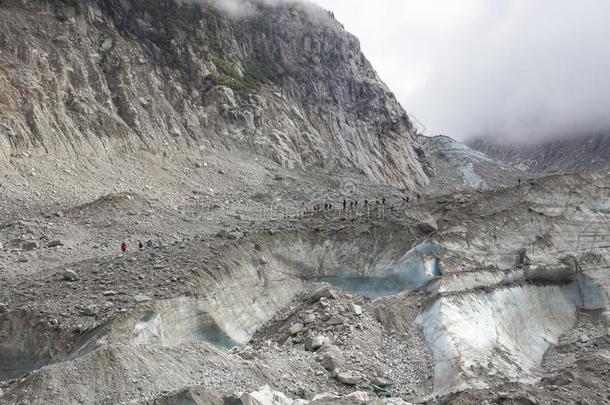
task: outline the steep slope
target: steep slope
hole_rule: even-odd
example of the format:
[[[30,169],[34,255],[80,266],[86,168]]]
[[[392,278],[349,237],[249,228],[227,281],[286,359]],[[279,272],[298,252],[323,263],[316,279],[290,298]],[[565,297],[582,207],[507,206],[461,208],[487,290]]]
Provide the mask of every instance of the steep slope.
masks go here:
[[[500,161],[523,170],[538,173],[557,173],[591,171],[606,168],[610,163],[610,134],[597,134],[593,135],[568,137],[538,142],[534,144],[521,143],[507,144],[487,139],[479,139],[468,142],[469,146]]]
[[[206,153],[242,149],[271,159],[287,167],[355,170],[376,181],[413,189],[428,182],[413,148],[412,127],[407,115],[360,51],[358,40],[345,31],[329,13],[312,5],[294,3],[272,6],[259,1],[243,1],[245,11],[234,17],[210,4],[177,1],[61,0],[33,1],[3,0],[0,7],[0,170],[9,170],[17,161],[29,158],[90,161],[119,158],[157,157]]]
[[[523,172],[499,161],[495,160],[483,153],[473,149],[447,136],[441,135],[431,137],[419,135],[416,138],[428,163],[426,167],[431,180],[431,189],[437,192],[443,193],[453,190],[460,190],[485,189],[505,186],[515,184],[518,178],[523,177]]]

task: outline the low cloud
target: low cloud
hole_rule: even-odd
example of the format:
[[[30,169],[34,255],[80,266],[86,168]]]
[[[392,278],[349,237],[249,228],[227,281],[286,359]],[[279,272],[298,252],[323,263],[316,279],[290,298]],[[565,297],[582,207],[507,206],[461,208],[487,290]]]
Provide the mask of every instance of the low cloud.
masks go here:
[[[197,3],[210,5],[225,13],[233,18],[245,18],[254,16],[261,11],[259,6],[275,7],[290,4],[298,6],[317,22],[321,22],[326,23],[330,20],[328,12],[316,4],[306,0],[182,0],[183,3]]]
[[[314,0],[324,7],[332,10],[348,30],[360,38],[364,52],[401,101],[406,110],[425,125],[430,135],[442,133],[462,140],[477,136],[528,141],[568,135],[606,131],[610,134],[610,78],[607,73],[610,69],[610,26],[607,22],[610,11],[610,2],[603,0],[559,0],[551,2],[544,0],[511,0],[499,1],[477,0],[416,0],[361,2],[338,0]]]

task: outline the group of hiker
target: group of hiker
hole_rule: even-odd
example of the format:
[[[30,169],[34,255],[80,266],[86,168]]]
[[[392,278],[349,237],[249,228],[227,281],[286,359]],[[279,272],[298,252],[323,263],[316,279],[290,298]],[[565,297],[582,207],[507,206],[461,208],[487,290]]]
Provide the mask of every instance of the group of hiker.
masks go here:
[[[313,212],[315,213],[320,212],[323,210],[325,211],[332,210],[332,203],[324,203],[323,205],[321,204],[315,204],[313,207]]]
[[[150,239],[146,242],[146,244],[139,240],[138,242],[138,246],[140,250],[146,249],[155,247],[154,246],[154,242]],[[120,246],[121,251],[124,253],[128,250],[128,244],[124,241],[123,241]]]
[[[349,203],[349,208],[352,209],[357,209],[359,204],[358,200],[350,200]],[[379,206],[380,205],[384,205],[385,207],[386,202],[386,198],[382,196],[381,200],[376,198],[375,205]],[[343,210],[347,210],[347,201],[345,198],[343,201]],[[364,208],[369,207],[369,201],[370,200],[366,199],[362,202],[364,202]]]
[[[381,198],[376,198],[373,202],[366,199],[363,200],[363,208],[368,210],[372,206],[381,207],[385,207],[387,202],[386,197],[382,196]],[[333,209],[333,204],[329,202],[319,203],[313,205],[313,213],[319,213],[325,211],[329,211]],[[358,210],[359,204],[359,200],[351,200],[343,199],[342,203],[342,207],[345,212],[348,208],[352,210]],[[139,239],[138,244],[139,250],[149,249],[154,247],[153,240],[149,239],[145,244]],[[120,245],[121,252],[126,253],[129,247],[126,241],[123,241]],[[408,196],[402,196],[402,204],[408,204],[413,200]],[[305,208],[305,214],[310,214],[309,210],[311,206],[305,206],[304,202],[301,206]],[[421,200],[421,195],[417,194],[415,198],[416,198],[418,202]],[[390,210],[395,210],[396,206],[390,206]]]
[[[362,206],[366,209],[372,206],[385,207],[387,202],[386,197],[382,196],[381,198],[377,198],[373,201],[368,201],[370,200],[364,198]],[[359,200],[353,200],[343,199],[342,204],[343,210],[357,210],[359,206]],[[313,204],[313,213],[318,213],[324,211],[330,211],[333,207],[332,203],[326,202],[328,203]],[[407,196],[402,196],[402,203],[407,204],[411,202],[411,197]],[[418,203],[421,199],[421,195],[417,194],[416,197]],[[307,207],[305,214],[309,212]],[[392,205],[390,208],[394,208]]]

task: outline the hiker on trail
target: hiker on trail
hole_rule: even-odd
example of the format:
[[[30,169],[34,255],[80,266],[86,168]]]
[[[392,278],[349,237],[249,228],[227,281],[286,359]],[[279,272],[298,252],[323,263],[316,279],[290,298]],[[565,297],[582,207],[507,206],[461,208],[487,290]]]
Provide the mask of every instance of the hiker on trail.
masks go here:
[[[329,210],[332,210],[332,203],[329,203]]]
[[[364,201],[364,206],[367,207],[368,207],[368,201],[366,198]]]
[[[324,205],[324,209],[325,211],[328,210],[328,203],[325,203]]]
[[[344,198],[343,203],[343,210],[347,210],[346,209],[347,202]]]
[[[149,239],[146,244],[146,247],[149,248],[153,248],[153,241],[150,239]]]
[[[126,242],[122,242],[120,246],[121,251],[124,253],[126,252],[127,248],[128,247]]]
[[[521,186],[522,181],[519,177],[518,181],[518,185]]]
[[[417,201],[419,202],[421,198],[421,195],[419,194],[417,194]]]
[[[141,251],[144,247],[144,246],[141,240],[138,241],[139,248]]]
[[[386,202],[386,198],[384,197],[382,197],[382,205],[384,205],[385,207]]]
[[[376,200],[376,205],[379,206],[380,204],[380,202],[378,198]]]

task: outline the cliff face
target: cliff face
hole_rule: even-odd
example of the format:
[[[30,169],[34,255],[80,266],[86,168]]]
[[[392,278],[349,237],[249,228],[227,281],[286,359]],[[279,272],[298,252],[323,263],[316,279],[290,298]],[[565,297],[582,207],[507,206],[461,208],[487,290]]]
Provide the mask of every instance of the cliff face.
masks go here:
[[[272,159],[288,167],[334,167],[357,170],[375,180],[410,189],[428,183],[414,149],[413,131],[407,115],[361,52],[357,38],[345,32],[329,13],[311,5],[290,2],[277,7],[249,1],[247,11],[233,17],[209,4],[176,1],[114,0],[0,0],[0,154],[3,166],[12,160],[36,157],[91,160],[145,154],[159,155],[243,149]]]

